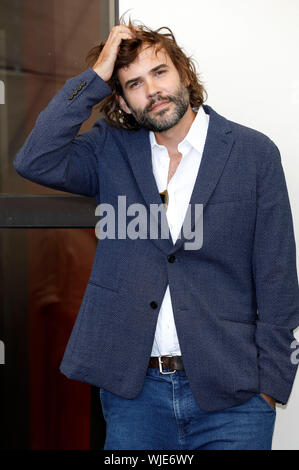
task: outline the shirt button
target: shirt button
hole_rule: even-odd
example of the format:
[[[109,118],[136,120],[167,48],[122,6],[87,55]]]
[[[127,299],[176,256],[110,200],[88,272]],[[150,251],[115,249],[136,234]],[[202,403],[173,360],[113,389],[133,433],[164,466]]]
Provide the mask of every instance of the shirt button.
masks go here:
[[[158,305],[155,301],[151,301],[153,302],[150,302],[150,306],[154,309],[155,309],[159,306]]]

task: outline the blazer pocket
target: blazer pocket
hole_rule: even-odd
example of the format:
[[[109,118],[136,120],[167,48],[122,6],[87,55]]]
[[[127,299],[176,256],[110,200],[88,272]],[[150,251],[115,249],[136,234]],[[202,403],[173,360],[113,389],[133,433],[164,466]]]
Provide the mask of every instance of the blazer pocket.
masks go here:
[[[111,257],[105,256],[105,258],[100,258],[96,259],[96,263],[93,267],[93,269],[90,277],[88,283],[89,284],[109,289],[113,291],[118,292],[120,288],[120,270],[119,272],[120,265],[119,258],[115,257]]]
[[[254,320],[238,321],[222,318],[220,320],[222,324],[221,326],[222,348],[223,360],[228,362],[230,365],[232,374],[234,377],[234,381],[235,393],[243,390],[255,392],[259,389],[258,358],[258,353],[255,340],[256,325]]]
[[[93,285],[98,287],[114,291],[114,292],[118,292],[119,290],[119,283],[118,278],[115,278],[112,280],[108,278],[105,278],[101,277],[99,278],[93,279],[89,279],[88,283],[89,285]]]
[[[231,318],[220,317],[221,322],[222,321],[225,321],[234,323],[239,324],[243,324],[256,325],[256,319],[251,319],[253,320],[248,319],[244,320],[231,319]]]
[[[243,191],[235,192],[229,192],[226,194],[214,193],[216,194],[212,195],[207,204],[215,204],[230,203],[239,202],[254,201],[255,199],[253,190],[241,190]]]

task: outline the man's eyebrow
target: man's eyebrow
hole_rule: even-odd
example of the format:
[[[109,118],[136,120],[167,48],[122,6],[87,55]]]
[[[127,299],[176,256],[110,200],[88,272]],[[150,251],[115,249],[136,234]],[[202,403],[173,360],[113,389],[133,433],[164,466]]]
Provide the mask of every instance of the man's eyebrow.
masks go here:
[[[137,76],[139,77],[136,77],[127,81],[124,86],[125,89],[132,83],[139,80],[141,77],[142,76]],[[161,68],[168,68],[170,67],[166,64],[159,64],[159,65],[150,70],[150,72],[154,72],[160,69]]]

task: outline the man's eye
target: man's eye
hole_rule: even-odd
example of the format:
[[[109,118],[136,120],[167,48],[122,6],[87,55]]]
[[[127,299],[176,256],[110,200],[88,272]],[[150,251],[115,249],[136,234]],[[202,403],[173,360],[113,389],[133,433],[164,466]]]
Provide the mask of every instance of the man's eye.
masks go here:
[[[137,81],[133,83],[130,85],[130,88],[136,88],[134,87],[140,83],[140,82],[141,81]],[[160,70],[156,71],[156,74],[160,75],[166,72],[166,70]]]

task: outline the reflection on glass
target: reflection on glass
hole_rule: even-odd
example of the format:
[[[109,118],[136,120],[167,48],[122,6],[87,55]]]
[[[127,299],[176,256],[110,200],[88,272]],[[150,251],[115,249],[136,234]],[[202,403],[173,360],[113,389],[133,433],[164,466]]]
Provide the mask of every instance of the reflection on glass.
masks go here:
[[[27,448],[35,450],[60,449],[73,450],[90,448],[90,417],[91,407],[90,384],[68,379],[58,370],[69,337],[79,310],[91,269],[97,244],[94,229],[9,229],[1,231],[4,279],[5,305],[1,319],[1,338],[6,347],[6,363],[1,370],[1,382],[4,389],[1,417],[1,421],[11,445],[18,447],[27,439]]]
[[[0,104],[0,193],[11,193],[49,194],[62,193],[26,180],[16,173],[12,164],[13,157],[22,146],[32,129],[39,114],[62,87],[67,79],[80,73],[88,68],[85,62],[86,52],[100,41],[101,1],[91,0],[85,3],[80,0],[18,0],[14,1],[2,0],[0,4],[0,80],[4,104]],[[79,132],[87,131],[98,117],[98,113],[95,109],[89,120],[85,122]]]

